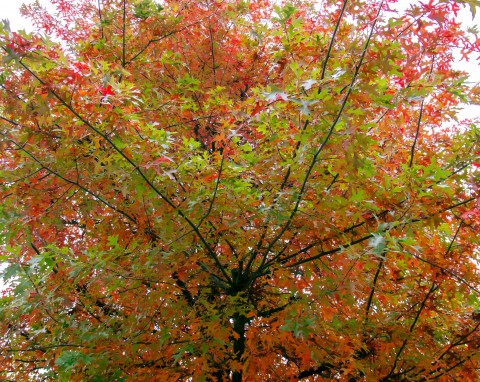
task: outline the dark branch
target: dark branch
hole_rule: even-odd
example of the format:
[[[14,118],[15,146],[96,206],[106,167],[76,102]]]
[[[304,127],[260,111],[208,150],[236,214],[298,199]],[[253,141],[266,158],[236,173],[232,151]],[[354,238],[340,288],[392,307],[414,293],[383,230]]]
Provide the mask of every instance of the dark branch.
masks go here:
[[[425,307],[425,305],[430,295],[434,293],[438,288],[437,284],[434,281],[422,302],[412,323],[409,329],[409,333],[412,333],[417,323],[421,313]],[[400,357],[407,343],[408,339],[409,338],[405,338],[396,355],[391,369],[389,373],[386,377],[382,378],[381,381],[387,381],[394,375],[397,364]]]
[[[101,137],[127,162],[131,165],[134,171],[136,171],[149,187],[165,202],[182,217],[193,230],[204,246],[208,254],[213,260],[227,282],[231,284],[232,280],[220,262],[218,257],[197,227],[178,206],[175,205],[164,193],[159,190],[134,161],[127,156],[108,136],[83,117],[54,90],[49,87],[50,93],[66,108],[86,126],[96,134]],[[19,64],[29,73],[43,85],[48,86],[45,82],[25,64],[20,59]]]
[[[122,36],[122,67],[125,67],[126,63],[126,0],[124,0],[123,3],[123,17]]]
[[[297,213],[311,174],[317,162],[320,155],[327,144],[342,116],[352,91],[362,65],[371,40],[381,11],[383,6],[383,0],[378,9],[377,15],[373,23],[358,64],[357,64],[346,94],[341,104],[340,108],[323,141],[315,153],[311,162],[305,174],[305,176],[295,201],[295,205],[287,221],[279,232],[269,244],[264,253],[267,257],[273,247],[283,236],[290,226]]]
[[[324,79],[328,62],[331,55],[331,53],[334,43],[336,35],[339,29],[340,24],[343,17],[344,11],[345,11],[348,0],[344,0],[344,2],[340,12],[339,17],[336,23],[329,45],[325,59],[323,63],[320,81]],[[318,88],[318,93],[322,92],[321,91],[321,87]]]
[[[420,111],[419,116],[417,122],[416,134],[414,140],[414,141],[411,147],[410,159],[409,164],[409,168],[411,168],[413,164],[415,150],[416,146],[419,136],[420,131],[421,121],[423,115],[424,105],[424,98],[421,103]]]

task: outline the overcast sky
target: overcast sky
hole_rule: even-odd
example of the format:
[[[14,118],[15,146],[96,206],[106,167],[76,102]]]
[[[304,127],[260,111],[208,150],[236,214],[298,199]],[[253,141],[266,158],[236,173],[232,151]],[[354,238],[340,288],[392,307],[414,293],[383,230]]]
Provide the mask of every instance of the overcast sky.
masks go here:
[[[22,29],[31,30],[31,25],[28,20],[23,19],[20,14],[19,9],[23,3],[31,3],[35,0],[0,0],[1,19],[9,19],[12,30]],[[470,82],[480,82],[480,72],[479,67],[480,61],[473,59],[469,62],[463,61],[456,63],[456,69],[466,71],[470,74]],[[480,24],[480,9],[478,10],[476,19],[472,21],[472,16],[468,7],[464,7],[460,13],[461,20],[465,28],[471,26]],[[464,109],[459,115],[460,119],[480,115],[480,107],[471,107],[471,106]],[[402,8],[409,3],[414,2],[419,0],[400,0],[397,4],[398,7]],[[39,0],[41,4],[46,4],[48,0]]]
[[[20,14],[19,9],[23,3],[30,3],[34,1],[30,0],[25,0],[27,1],[19,0],[0,0],[1,18],[4,19],[9,19],[12,30],[21,29],[28,29],[29,22],[21,18]]]
[[[23,29],[30,30],[32,29],[31,24],[28,20],[23,19],[20,14],[19,9],[23,3],[31,3],[35,0],[0,0],[0,19],[9,19],[12,30]],[[480,82],[480,72],[479,67],[480,61],[473,59],[469,62],[463,61],[456,63],[456,69],[469,72],[470,76],[470,81],[475,82]],[[460,18],[465,28],[471,26],[480,24],[480,8],[477,13],[477,17],[473,21],[469,8],[465,6],[460,13]],[[395,5],[399,8],[407,7],[409,3],[420,1],[418,0],[401,0]],[[471,116],[473,108],[466,113],[461,113],[463,114]],[[41,4],[46,4],[49,0],[39,0]],[[477,106],[476,110],[480,110]]]

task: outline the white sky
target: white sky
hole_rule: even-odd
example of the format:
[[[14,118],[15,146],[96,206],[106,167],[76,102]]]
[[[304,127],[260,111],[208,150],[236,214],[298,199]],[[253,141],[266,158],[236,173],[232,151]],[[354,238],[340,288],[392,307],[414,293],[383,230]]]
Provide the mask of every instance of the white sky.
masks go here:
[[[9,19],[12,30],[22,29],[31,30],[31,25],[28,20],[23,19],[20,14],[19,10],[22,4],[35,2],[32,0],[0,0],[0,19]],[[473,22],[472,17],[468,7],[466,7],[460,11],[460,17],[466,29],[466,27],[480,24],[480,9],[478,9],[477,16]],[[462,61],[459,65],[458,69],[466,70],[473,76],[472,80],[480,83],[480,70],[478,70],[478,62],[466,63]],[[408,4],[419,0],[400,0],[397,4],[396,8],[405,8]],[[46,4],[49,0],[39,0],[41,4]]]
[[[35,0],[0,0],[0,19],[9,19],[11,28],[13,30],[22,29],[31,30],[32,28],[28,20],[23,19],[20,14],[19,9],[23,3],[31,3]],[[457,63],[455,68],[459,70],[465,71],[470,74],[470,82],[473,83],[480,82],[480,72],[479,68],[480,62],[473,57],[470,62],[462,61]],[[473,20],[469,9],[466,5],[460,12],[459,17],[466,29],[467,27],[480,24],[480,6],[477,10],[477,17]],[[458,115],[459,119],[476,117],[480,115],[480,106],[468,106]],[[420,0],[399,0],[396,5],[396,9],[403,9],[409,6],[407,5],[418,1]],[[38,0],[42,4],[47,4],[49,0]]]
[[[34,0],[0,0],[0,19],[9,19],[13,30],[20,29],[31,29],[29,22],[20,16],[19,8],[25,3],[29,4],[34,2]],[[461,20],[466,26],[470,26],[474,24],[480,24],[480,9],[478,9],[476,20],[473,21],[468,7],[465,7],[460,13]],[[397,4],[396,8],[404,8],[404,4],[414,3],[419,0],[400,0]],[[38,0],[42,4],[46,4],[49,0]]]
[[[28,1],[16,0],[0,0],[0,19],[6,19],[10,20],[10,23],[12,30],[23,29],[28,29],[29,22],[21,18],[20,14],[19,9],[23,3],[32,3],[32,0]]]

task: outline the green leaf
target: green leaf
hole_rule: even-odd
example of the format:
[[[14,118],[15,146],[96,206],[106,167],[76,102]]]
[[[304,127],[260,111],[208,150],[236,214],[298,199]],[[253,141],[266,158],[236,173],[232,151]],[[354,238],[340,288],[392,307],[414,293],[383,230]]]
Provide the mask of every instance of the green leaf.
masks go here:
[[[68,350],[61,353],[59,357],[55,360],[55,364],[61,368],[62,368],[62,371],[67,371],[74,368],[80,364],[90,364],[93,360],[93,358],[79,351]]]
[[[108,245],[113,247],[116,248],[118,247],[118,236],[109,236],[107,240],[108,241]]]
[[[6,282],[12,278],[13,278],[18,275],[17,274],[21,272],[21,268],[18,264],[12,263],[7,266],[2,270],[0,271],[0,275],[4,281],[5,282]]]
[[[369,240],[369,246],[377,257],[384,258],[383,254],[386,247],[386,241],[384,236],[378,233],[372,233],[373,237]]]
[[[274,6],[274,9],[277,15],[277,17],[273,20],[279,21],[283,26],[288,20],[297,10],[292,4],[287,4],[282,7],[278,6]]]

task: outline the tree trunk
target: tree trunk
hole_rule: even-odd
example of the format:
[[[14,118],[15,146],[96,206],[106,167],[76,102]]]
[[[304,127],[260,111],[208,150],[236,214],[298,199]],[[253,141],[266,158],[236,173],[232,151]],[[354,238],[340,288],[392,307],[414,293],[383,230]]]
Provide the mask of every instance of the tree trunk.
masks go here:
[[[233,347],[236,361],[241,362],[242,357],[245,351],[245,326],[248,321],[247,317],[241,314],[237,313],[233,317],[233,328],[238,337],[233,340]],[[240,371],[234,371],[232,377],[232,382],[242,382],[243,373],[240,369]]]

